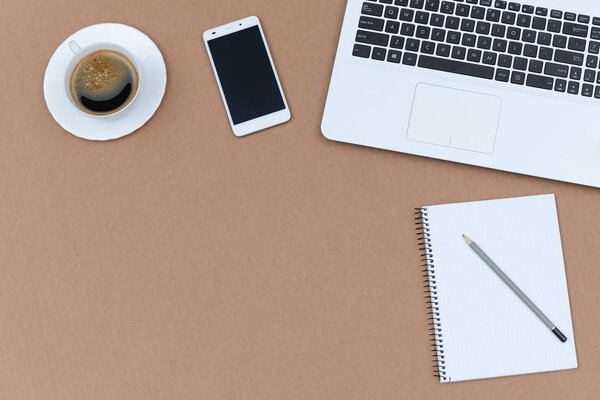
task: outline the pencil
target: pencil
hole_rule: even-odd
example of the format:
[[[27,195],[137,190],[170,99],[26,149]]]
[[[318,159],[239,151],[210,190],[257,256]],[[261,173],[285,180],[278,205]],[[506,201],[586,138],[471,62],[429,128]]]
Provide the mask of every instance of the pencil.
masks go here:
[[[462,236],[469,246],[506,284],[527,306],[561,341],[566,343],[567,339],[562,333],[546,316],[516,285],[483,251],[476,243],[463,234]]]

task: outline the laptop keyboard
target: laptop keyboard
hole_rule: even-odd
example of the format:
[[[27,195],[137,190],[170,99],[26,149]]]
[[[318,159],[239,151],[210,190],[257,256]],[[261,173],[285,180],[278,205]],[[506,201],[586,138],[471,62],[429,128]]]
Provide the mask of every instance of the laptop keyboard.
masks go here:
[[[369,58],[378,62],[387,62],[469,76],[569,94],[600,99],[599,55],[600,51],[600,18],[499,0],[370,0],[363,2],[353,52],[356,57]]]

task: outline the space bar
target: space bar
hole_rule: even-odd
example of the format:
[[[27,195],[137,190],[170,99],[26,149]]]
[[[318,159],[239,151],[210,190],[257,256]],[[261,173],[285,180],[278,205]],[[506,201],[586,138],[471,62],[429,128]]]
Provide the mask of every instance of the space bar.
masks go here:
[[[494,68],[481,65],[468,63],[442,58],[437,58],[424,55],[421,55],[418,62],[418,67],[453,73],[488,79],[493,79],[494,73]]]

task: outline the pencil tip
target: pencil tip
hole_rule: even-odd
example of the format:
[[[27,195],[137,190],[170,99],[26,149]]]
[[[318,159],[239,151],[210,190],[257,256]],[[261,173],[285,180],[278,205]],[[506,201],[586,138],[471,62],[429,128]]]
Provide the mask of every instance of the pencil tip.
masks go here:
[[[473,241],[465,235],[464,234],[462,235],[464,239],[467,243],[469,245],[473,243]]]

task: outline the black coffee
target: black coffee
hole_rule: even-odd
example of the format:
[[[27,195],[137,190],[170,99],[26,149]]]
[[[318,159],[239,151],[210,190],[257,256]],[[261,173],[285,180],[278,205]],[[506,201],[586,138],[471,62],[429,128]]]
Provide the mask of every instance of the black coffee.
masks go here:
[[[86,56],[75,66],[70,79],[70,88],[71,94],[77,105],[85,111],[91,114],[101,115],[114,113],[127,105],[135,95],[138,88],[138,74],[133,64],[125,55],[113,50],[99,50]]]

